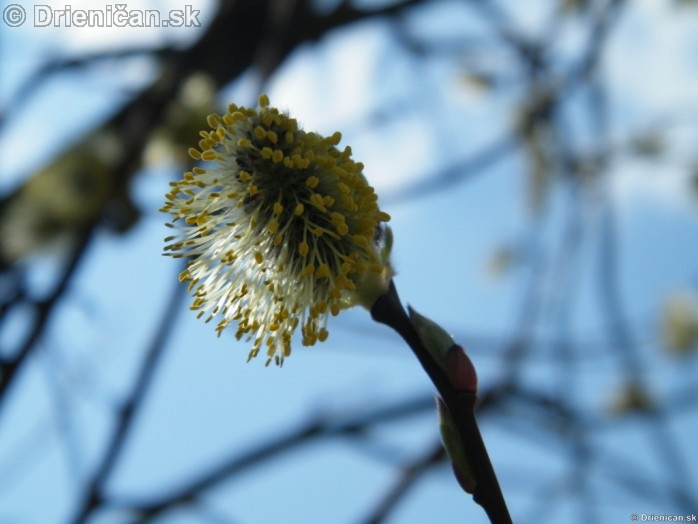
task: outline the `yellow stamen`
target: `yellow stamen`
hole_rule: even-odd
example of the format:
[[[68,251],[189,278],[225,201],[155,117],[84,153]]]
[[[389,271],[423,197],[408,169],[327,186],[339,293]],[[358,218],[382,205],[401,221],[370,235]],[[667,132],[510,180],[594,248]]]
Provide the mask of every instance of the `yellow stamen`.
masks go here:
[[[304,257],[308,255],[309,249],[309,245],[304,241],[299,244],[298,251],[300,255]]]

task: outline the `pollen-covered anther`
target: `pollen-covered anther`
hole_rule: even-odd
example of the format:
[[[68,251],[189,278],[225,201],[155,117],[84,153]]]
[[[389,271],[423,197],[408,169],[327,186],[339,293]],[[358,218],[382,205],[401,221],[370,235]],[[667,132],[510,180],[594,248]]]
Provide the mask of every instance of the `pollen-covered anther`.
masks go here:
[[[216,159],[217,155],[215,151],[210,149],[208,149],[201,154],[201,159],[205,161],[212,161]]]
[[[354,282],[349,278],[341,274],[336,277],[335,281],[335,285],[336,285],[338,289],[347,290],[355,290],[356,286]]]
[[[329,267],[326,263],[321,263],[318,267],[315,272],[315,278],[319,279],[322,278],[327,278],[331,276],[330,268]]]
[[[318,341],[322,342],[326,341],[329,336],[329,331],[325,328],[321,328],[318,333],[317,335]]]
[[[352,235],[352,240],[358,245],[364,247],[366,247],[370,245],[370,241],[369,240],[366,236],[362,235]]]
[[[319,210],[323,212],[327,211],[324,201],[323,196],[317,193],[313,193],[310,198],[310,203],[314,206]]]
[[[315,307],[319,314],[323,314],[327,312],[328,308],[327,302],[323,300],[322,300],[317,303]]]
[[[312,277],[315,272],[315,267],[313,263],[310,263],[305,266],[301,274],[302,276],[307,277]]]
[[[236,122],[245,121],[246,117],[242,112],[238,111],[234,111],[228,115],[225,115],[231,117],[229,118],[230,122],[226,119],[224,119],[224,120],[227,125],[231,125],[235,123]]]

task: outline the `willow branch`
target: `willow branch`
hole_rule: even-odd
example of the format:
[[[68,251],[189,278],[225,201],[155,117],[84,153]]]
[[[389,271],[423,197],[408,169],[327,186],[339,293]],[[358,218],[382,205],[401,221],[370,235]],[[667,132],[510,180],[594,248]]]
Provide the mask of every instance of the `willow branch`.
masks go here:
[[[463,447],[466,451],[475,481],[473,500],[482,506],[493,524],[508,524],[512,522],[507,506],[479,430],[474,413],[476,393],[456,390],[443,370],[420,340],[399,299],[394,283],[391,281],[389,291],[375,302],[371,310],[371,314],[373,319],[394,329],[408,344],[431,380],[449,411],[458,430]]]

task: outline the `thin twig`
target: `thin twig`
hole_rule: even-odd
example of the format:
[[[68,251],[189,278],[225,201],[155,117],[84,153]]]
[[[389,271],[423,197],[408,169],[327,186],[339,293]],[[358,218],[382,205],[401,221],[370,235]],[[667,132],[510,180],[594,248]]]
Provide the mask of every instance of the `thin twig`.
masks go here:
[[[77,246],[72,252],[64,270],[56,286],[48,297],[35,303],[36,315],[33,327],[22,345],[15,355],[2,362],[0,370],[0,415],[7,398],[11,387],[28,358],[32,354],[45,330],[60,300],[77,270],[90,242],[94,225],[92,225],[87,229],[81,232]]]
[[[104,501],[109,507],[127,510],[137,515],[144,520],[153,518],[180,506],[192,503],[202,494],[250,468],[259,466],[265,462],[322,438],[331,438],[361,434],[369,427],[376,424],[383,424],[433,409],[433,398],[420,396],[377,408],[359,415],[337,420],[333,417],[320,416],[295,429],[245,452],[240,453],[237,448],[230,453],[230,458],[216,461],[211,468],[196,476],[192,480],[164,495],[147,501]]]
[[[176,282],[158,327],[151,342],[132,390],[121,409],[113,432],[102,458],[84,492],[75,515],[71,522],[78,524],[85,523],[92,511],[101,506],[104,495],[104,487],[118,460],[138,414],[142,407],[154,374],[163,354],[168,341],[173,331],[172,327],[181,308],[181,298],[186,287]]]
[[[438,464],[442,463],[446,455],[442,444],[439,441],[436,446],[431,447],[405,468],[395,484],[380,501],[380,503],[371,514],[364,522],[364,524],[378,524],[385,522],[399,502],[403,499],[416,482],[424,473]]]

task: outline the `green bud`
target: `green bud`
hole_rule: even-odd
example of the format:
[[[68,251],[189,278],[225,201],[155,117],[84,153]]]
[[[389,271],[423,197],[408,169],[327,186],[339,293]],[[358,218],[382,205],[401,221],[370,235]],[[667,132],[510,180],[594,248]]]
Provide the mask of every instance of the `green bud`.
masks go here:
[[[474,476],[464,448],[457,429],[450,413],[444,402],[437,395],[436,400],[439,419],[439,426],[442,443],[447,454],[452,463],[454,473],[461,487],[468,493],[473,494],[476,484]]]
[[[410,306],[408,306],[409,318],[418,335],[420,340],[424,345],[432,356],[445,371],[445,364],[446,356],[450,348],[456,344],[452,337],[440,326],[430,319],[418,313]]]
[[[477,389],[477,375],[473,364],[464,351],[443,328],[428,318],[418,313],[408,306],[410,320],[420,340],[432,357],[447,375],[454,388],[459,391],[467,391],[475,393]]]

